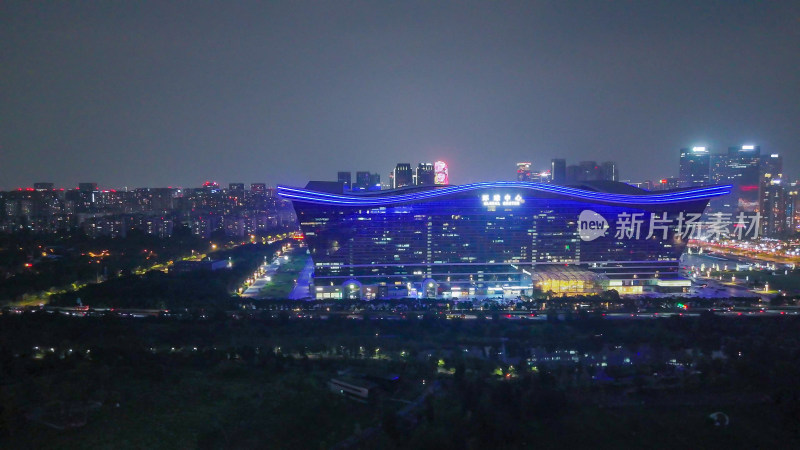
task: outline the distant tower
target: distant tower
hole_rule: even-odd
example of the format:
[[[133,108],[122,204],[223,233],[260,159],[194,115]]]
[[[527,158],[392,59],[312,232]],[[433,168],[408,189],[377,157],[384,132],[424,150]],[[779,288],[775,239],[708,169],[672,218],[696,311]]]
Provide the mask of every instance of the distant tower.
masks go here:
[[[578,177],[578,181],[596,181],[601,179],[601,174],[600,167],[596,161],[581,161],[578,166],[579,166]]]
[[[435,181],[435,176],[434,167],[432,163],[419,163],[415,175],[415,185],[433,185]]]
[[[523,181],[527,182],[531,181],[531,162],[520,162],[516,164],[517,168],[517,181]]]
[[[440,160],[434,163],[435,183],[437,185],[449,185],[449,170],[448,166],[446,162]]]
[[[706,185],[710,184],[711,164],[711,155],[706,147],[695,146],[697,147],[685,148],[680,149],[679,187],[693,187]]]
[[[352,173],[348,171],[349,172],[340,171],[337,175],[337,180],[338,182],[343,183],[345,191],[346,190],[350,190],[352,187]]]
[[[551,175],[552,183],[557,184],[563,184],[567,182],[566,159],[551,159]]]
[[[353,190],[366,190],[369,188],[371,175],[370,172],[364,171],[357,171],[356,174],[356,181],[353,187]]]
[[[398,163],[393,173],[393,178],[394,182],[393,184],[393,188],[399,188],[413,185],[413,171],[410,163]]]
[[[601,180],[614,181],[619,181],[619,175],[618,168],[615,162],[608,161],[601,164],[600,168],[601,176]]]
[[[370,175],[370,180],[368,190],[380,190],[382,189],[381,182],[381,178],[379,173],[373,173],[371,174]]]
[[[761,215],[761,234],[766,237],[777,237],[787,231],[786,225],[787,221],[787,191],[783,183],[782,157],[778,154],[772,154],[762,158],[760,166],[759,195],[759,211]]]

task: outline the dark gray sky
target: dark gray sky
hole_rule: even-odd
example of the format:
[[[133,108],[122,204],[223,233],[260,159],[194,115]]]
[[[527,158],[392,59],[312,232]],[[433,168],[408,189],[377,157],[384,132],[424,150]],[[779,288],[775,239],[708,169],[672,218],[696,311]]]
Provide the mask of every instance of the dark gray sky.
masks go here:
[[[618,161],[623,179],[639,180],[677,175],[679,147],[703,144],[721,150],[735,144],[756,143],[765,151],[783,153],[788,176],[800,177],[800,1],[668,1],[384,2],[36,2],[8,0],[0,3],[0,188],[8,189],[48,180],[69,188],[80,181],[95,181],[104,187],[198,185],[205,180],[302,184],[311,179],[335,179],[336,170],[371,170],[385,177],[396,162],[447,160],[453,183],[514,178],[515,163],[524,160],[544,169],[552,157]]]

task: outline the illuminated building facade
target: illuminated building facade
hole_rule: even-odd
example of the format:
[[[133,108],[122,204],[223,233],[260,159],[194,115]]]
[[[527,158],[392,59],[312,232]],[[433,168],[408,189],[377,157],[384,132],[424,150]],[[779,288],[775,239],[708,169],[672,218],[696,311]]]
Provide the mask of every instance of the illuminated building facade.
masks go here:
[[[455,186],[423,186],[375,192],[343,193],[340,189],[320,190],[320,184],[309,183],[314,189],[278,186],[278,194],[292,202],[316,268],[312,290],[316,298],[366,298],[419,297],[460,298],[531,295],[537,291],[571,295],[614,289],[621,293],[637,293],[662,286],[687,285],[678,276],[678,261],[686,243],[675,231],[675,227],[653,220],[654,215],[671,221],[686,213],[702,213],[709,199],[730,192],[726,186],[651,193],[618,182],[585,183],[581,188],[529,182],[492,182]],[[640,218],[637,232],[617,220],[621,217]]]
[[[760,168],[759,191],[759,201],[758,210],[762,216],[761,225],[762,229],[761,235],[767,237],[779,237],[787,231],[787,201],[786,190],[783,184],[783,170],[782,157],[778,154],[772,154],[762,157]]]
[[[337,181],[343,184],[343,189],[348,190],[352,188],[352,172],[339,171],[337,174]]]
[[[551,170],[552,182],[556,184],[565,184],[567,176],[566,173],[566,159],[551,159]]]
[[[680,149],[680,157],[679,182],[682,187],[687,187],[702,186],[710,184],[710,153],[706,147],[695,146],[691,148],[684,148]]]
[[[416,169],[414,176],[414,184],[418,186],[425,185],[433,185],[435,181],[435,177],[434,166],[432,163],[419,163]]]
[[[750,145],[744,145],[735,147],[729,147],[727,154],[715,157],[711,166],[711,179],[714,184],[729,184],[733,186],[732,195],[720,198],[713,202],[710,209],[714,212],[733,214],[743,211],[752,213],[758,209],[760,176],[760,146]]]
[[[527,182],[531,181],[531,162],[518,162],[517,165],[517,172],[516,170],[517,177],[517,181]]]
[[[414,174],[410,163],[398,163],[393,173],[393,187],[395,189],[414,185]]]
[[[447,163],[443,161],[437,161],[434,163],[435,183],[437,185],[450,185],[449,176],[449,169]]]

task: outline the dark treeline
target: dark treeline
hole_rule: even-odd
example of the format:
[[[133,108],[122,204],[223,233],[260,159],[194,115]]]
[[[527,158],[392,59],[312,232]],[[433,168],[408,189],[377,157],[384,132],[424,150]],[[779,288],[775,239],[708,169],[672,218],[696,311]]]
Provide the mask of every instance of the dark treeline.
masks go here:
[[[197,447],[203,441],[216,448],[325,448],[360,429],[379,425],[382,431],[364,442],[365,448],[515,448],[539,445],[689,447],[733,446],[762,442],[769,448],[797,442],[800,417],[800,319],[790,316],[724,318],[707,312],[700,316],[628,321],[589,316],[557,321],[449,320],[430,312],[404,320],[385,320],[375,316],[356,321],[337,314],[325,319],[298,318],[291,310],[255,310],[245,317],[223,313],[132,319],[113,315],[79,318],[41,311],[0,315],[0,436],[15,447],[36,441],[42,429],[27,418],[43,405],[101,403],[84,428],[42,435],[65,447],[90,438],[93,445],[153,446],[152,438],[167,446]],[[354,367],[371,367],[399,375],[417,386],[422,378],[441,386],[422,408],[402,418],[388,404],[351,404],[329,393],[324,383],[341,369]],[[583,364],[525,363],[531,348],[606,353],[620,346],[632,352],[647,351],[653,357],[641,364],[602,368]],[[706,422],[707,415],[722,409],[736,424],[723,430]],[[477,358],[462,348],[490,349]]]
[[[81,304],[99,308],[183,309],[203,309],[226,310],[236,309],[237,301],[231,296],[243,282],[266,258],[270,260],[285,241],[281,241],[271,244],[251,244],[241,245],[231,249],[214,252],[214,259],[229,260],[233,267],[226,269],[219,269],[212,272],[203,270],[186,273],[166,273],[159,271],[151,271],[143,275],[130,275],[108,280],[102,283],[87,285],[77,291],[57,295],[52,298],[51,304],[55,306],[76,306],[80,298]]]
[[[124,238],[99,237],[91,239],[79,230],[71,234],[59,235],[39,235],[21,231],[13,234],[0,233],[0,276],[0,303],[20,300],[23,295],[51,289],[62,289],[73,284],[90,283],[132,274],[135,270],[169,262],[194,254],[209,253],[211,242],[221,245],[237,243],[221,232],[213,234],[209,240],[191,234],[191,230],[185,226],[177,227],[172,237],[162,238],[131,229]],[[286,230],[277,229],[270,232],[278,233]]]

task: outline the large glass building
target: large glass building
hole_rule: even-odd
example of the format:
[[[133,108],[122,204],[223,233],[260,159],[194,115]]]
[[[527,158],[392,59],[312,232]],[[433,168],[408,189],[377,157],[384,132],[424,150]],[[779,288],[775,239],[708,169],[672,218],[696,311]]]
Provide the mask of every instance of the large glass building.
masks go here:
[[[311,290],[316,298],[367,298],[419,297],[434,298],[514,297],[538,292],[569,295],[595,293],[614,288],[623,295],[654,289],[680,289],[689,283],[679,278],[679,259],[689,236],[685,228],[704,210],[710,198],[730,193],[729,185],[653,192],[616,182],[588,182],[576,187],[517,181],[479,183],[457,186],[418,186],[384,191],[344,193],[340,183],[312,182],[304,188],[278,186],[279,195],[292,201],[316,269]]]

